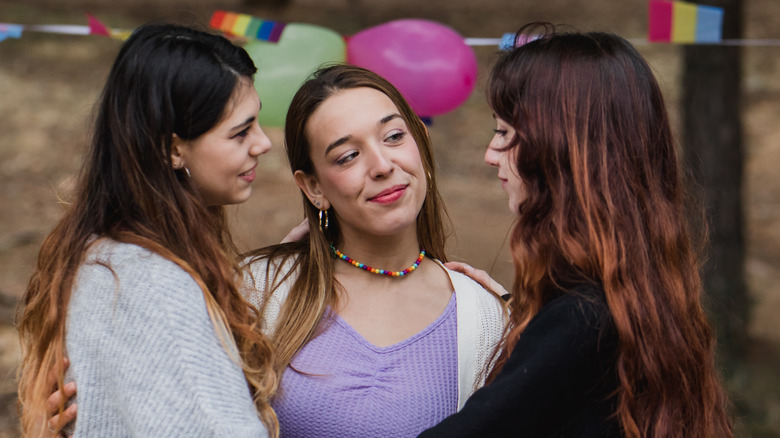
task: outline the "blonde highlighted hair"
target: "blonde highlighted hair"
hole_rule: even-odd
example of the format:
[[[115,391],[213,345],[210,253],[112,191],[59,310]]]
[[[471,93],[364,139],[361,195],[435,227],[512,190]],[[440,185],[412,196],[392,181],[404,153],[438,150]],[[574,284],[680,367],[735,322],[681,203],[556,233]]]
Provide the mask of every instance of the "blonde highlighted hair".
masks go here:
[[[273,436],[278,435],[278,423],[268,401],[277,387],[272,346],[259,329],[258,314],[239,293],[236,282],[242,277],[222,207],[207,207],[186,175],[172,168],[171,149],[174,134],[185,140],[201,137],[223,118],[242,79],[251,79],[256,69],[246,52],[222,37],[180,26],[160,24],[140,27],[124,44],[113,66],[101,97],[90,150],[80,176],[73,203],[67,209],[63,218],[43,243],[35,270],[20,305],[18,321],[23,357],[19,381],[20,416],[26,435],[41,436],[47,431],[40,428],[48,416],[45,403],[53,389],[46,376],[53,370],[58,389],[63,389],[63,371],[60,366],[64,357],[66,316],[76,273],[94,238],[105,238],[141,246],[174,262],[193,277],[202,290],[218,336],[229,332],[234,342],[259,415]]]

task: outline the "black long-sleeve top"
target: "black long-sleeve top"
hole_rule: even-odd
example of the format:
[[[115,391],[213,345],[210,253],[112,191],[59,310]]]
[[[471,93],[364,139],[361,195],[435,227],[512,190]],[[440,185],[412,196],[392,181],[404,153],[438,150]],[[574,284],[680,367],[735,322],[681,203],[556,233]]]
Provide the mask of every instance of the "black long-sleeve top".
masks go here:
[[[434,427],[422,433],[421,438],[445,437],[621,437],[616,417],[614,392],[616,388],[615,364],[618,341],[613,321],[605,300],[604,293],[598,286],[581,285],[549,301],[531,321],[522,334],[505,365],[494,381],[474,393],[459,412],[450,416]]]

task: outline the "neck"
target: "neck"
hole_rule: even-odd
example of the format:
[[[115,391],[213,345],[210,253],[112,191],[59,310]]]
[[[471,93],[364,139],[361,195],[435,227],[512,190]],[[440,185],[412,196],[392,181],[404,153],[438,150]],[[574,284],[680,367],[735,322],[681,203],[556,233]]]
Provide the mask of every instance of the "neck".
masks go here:
[[[415,233],[404,233],[404,235],[378,236],[351,235],[345,232],[338,245],[334,245],[337,249],[349,257],[359,262],[375,267],[388,270],[402,270],[407,268],[419,255],[421,248]],[[345,262],[344,267],[350,267]]]

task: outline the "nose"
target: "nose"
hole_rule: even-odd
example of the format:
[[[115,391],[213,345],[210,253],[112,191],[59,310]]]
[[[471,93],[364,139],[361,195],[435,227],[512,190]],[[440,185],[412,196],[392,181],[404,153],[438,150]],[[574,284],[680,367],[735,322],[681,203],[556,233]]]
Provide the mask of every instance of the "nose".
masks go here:
[[[394,165],[389,155],[389,151],[385,150],[382,148],[372,148],[371,152],[367,151],[370,156],[370,176],[373,178],[382,178],[391,174],[394,169]]]
[[[255,127],[257,131],[257,135],[253,143],[250,148],[249,152],[251,156],[255,157],[265,153],[269,151],[271,147],[271,141],[256,121],[255,123]]]
[[[501,152],[496,149],[493,145],[492,141],[488,146],[484,155],[484,161],[489,165],[493,167],[498,167],[500,158]]]

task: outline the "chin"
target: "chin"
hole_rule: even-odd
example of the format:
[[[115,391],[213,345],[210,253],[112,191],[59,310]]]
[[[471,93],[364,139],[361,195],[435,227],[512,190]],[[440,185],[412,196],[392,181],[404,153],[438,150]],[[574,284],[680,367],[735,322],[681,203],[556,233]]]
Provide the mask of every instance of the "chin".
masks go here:
[[[376,228],[376,235],[392,236],[401,234],[411,229],[416,229],[416,220],[409,223],[390,223],[380,226]]]
[[[210,202],[206,204],[213,207],[235,205],[243,203],[249,199],[249,196],[243,197],[236,197],[224,199],[216,202]]]
[[[248,189],[248,191],[242,193],[232,198],[232,200],[231,204],[238,204],[246,202],[251,196],[252,191]]]

